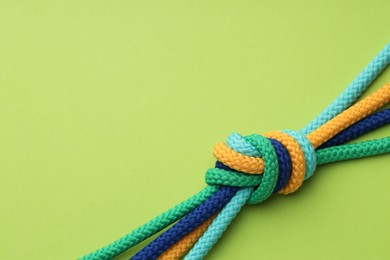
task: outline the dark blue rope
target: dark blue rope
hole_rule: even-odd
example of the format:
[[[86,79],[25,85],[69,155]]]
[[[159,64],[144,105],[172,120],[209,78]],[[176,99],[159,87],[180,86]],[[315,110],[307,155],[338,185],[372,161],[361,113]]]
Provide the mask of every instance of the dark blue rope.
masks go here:
[[[278,141],[272,138],[268,138],[273,146],[277,155],[278,159],[279,169],[279,173],[277,183],[275,187],[273,192],[275,193],[277,192],[285,186],[288,182],[290,178],[292,165],[291,158],[286,148]],[[218,168],[230,171],[237,172],[237,171],[229,167],[218,161],[216,161],[215,167]]]
[[[238,187],[222,186],[218,191],[207,200],[161,235],[131,258],[132,260],[149,259],[155,259],[171,246],[181,239],[183,237],[193,230],[217,211],[226,205],[228,201],[232,198],[239,188]],[[276,192],[286,185],[291,175],[291,159],[285,147],[278,141],[270,138],[271,143],[274,147],[278,158],[279,168],[279,177],[274,192]],[[218,161],[216,163],[216,168],[232,171],[236,171]]]
[[[274,148],[277,155],[278,162],[279,166],[279,173],[277,183],[275,187],[273,192],[275,193],[277,192],[285,186],[288,182],[291,176],[292,166],[291,158],[286,148],[278,141],[274,139],[270,138],[269,139]]]
[[[155,259],[159,256],[166,250],[178,241],[188,233],[189,233],[219,210],[235,195],[239,188],[237,187],[227,187],[223,186],[217,191],[211,197],[196,208],[170,228],[159,236],[147,246],[140,251],[130,259],[137,260],[144,260]]]
[[[385,110],[384,110],[371,115],[347,128],[320,146],[318,149],[322,149],[328,147],[340,145],[358,137],[366,133],[376,129],[386,124],[390,124],[390,108]]]
[[[217,168],[230,171],[234,172],[238,172],[237,171],[227,166],[219,161],[216,161],[215,166],[215,168]]]
[[[155,259],[171,246],[206,220],[223,207],[234,196],[239,187],[222,186],[219,190],[208,199],[182,219],[131,258],[135,260],[141,259],[145,260],[150,259]],[[356,123],[338,134],[317,149],[321,149],[332,146],[340,145],[357,137],[382,126],[390,123],[390,109],[387,109],[374,114]],[[274,192],[278,191],[286,185],[290,178],[292,165],[290,156],[287,150],[281,143],[274,139],[269,138],[274,148],[278,158],[279,170],[278,180]],[[218,161],[214,167],[231,171],[236,171]]]

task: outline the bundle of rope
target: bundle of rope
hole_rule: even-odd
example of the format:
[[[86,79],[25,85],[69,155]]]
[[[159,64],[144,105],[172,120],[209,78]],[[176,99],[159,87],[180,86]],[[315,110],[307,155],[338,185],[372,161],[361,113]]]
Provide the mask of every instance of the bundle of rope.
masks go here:
[[[225,143],[215,145],[213,153],[217,161],[215,167],[207,170],[205,179],[208,186],[197,194],[158,216],[154,219],[114,242],[79,259],[111,259],[174,223],[173,225],[130,259],[178,259],[187,254],[184,259],[202,259],[216,242],[240,210],[244,204],[257,204],[263,202],[274,193],[287,194],[294,192],[308,179],[313,175],[317,166],[328,163],[390,153],[390,136],[378,139],[349,144],[343,144],[368,132],[390,123],[390,109],[375,112],[390,102],[390,82],[359,102],[354,103],[390,63],[390,44],[388,44],[369,64],[332,104],[300,131],[287,130],[269,132],[263,135],[255,134],[243,136],[237,133],[230,134]]]

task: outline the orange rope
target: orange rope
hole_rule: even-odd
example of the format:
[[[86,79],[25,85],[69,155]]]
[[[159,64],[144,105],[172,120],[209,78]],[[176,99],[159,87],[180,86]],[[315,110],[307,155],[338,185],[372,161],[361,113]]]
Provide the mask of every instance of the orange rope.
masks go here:
[[[378,90],[354,105],[329,121],[308,135],[306,136],[312,145],[316,148],[343,130],[370,114],[390,101],[390,82]],[[299,188],[303,182],[306,168],[304,156],[302,150],[297,142],[290,136],[282,132],[269,132],[263,136],[275,139],[282,143],[288,151],[292,160],[292,172],[291,177],[288,183],[279,193],[287,194],[292,192]],[[235,170],[251,174],[262,174],[264,170],[264,160],[261,158],[250,157],[239,153],[230,148],[224,143],[219,143],[214,148],[213,153],[217,160]],[[191,248],[212,222],[216,215],[203,222],[203,224],[179,241],[160,257],[160,259],[178,259]]]
[[[265,137],[272,138],[278,140],[287,150],[291,158],[292,166],[291,176],[288,182],[278,193],[283,194],[288,194],[293,192],[297,190],[302,184],[304,180],[306,169],[305,159],[304,154],[299,144],[289,135],[285,133],[276,131],[275,132],[271,132],[264,134]]]
[[[229,147],[224,143],[222,142],[215,145],[213,152],[215,158],[219,161],[233,169],[250,174],[262,174],[264,170],[264,162],[262,158],[258,158],[247,156],[237,152]]]
[[[161,260],[173,260],[180,259],[188,250],[192,248],[192,247],[198,239],[202,236],[219,212],[215,213],[215,214],[205,221],[199,226],[176,243],[163,253],[158,259]]]
[[[308,135],[307,137],[314,147],[315,149],[340,132],[363,118],[367,117],[370,114],[390,101],[390,82],[372,94],[343,112],[326,123]]]
[[[389,82],[371,95],[362,100],[332,119],[308,135],[307,137],[314,147],[316,148],[346,128],[363,118],[367,116],[390,101],[390,82]],[[235,151],[223,143],[219,143],[214,148],[213,153],[216,159],[226,165],[235,170],[251,174],[262,174],[264,170],[264,159],[252,157],[241,154]]]

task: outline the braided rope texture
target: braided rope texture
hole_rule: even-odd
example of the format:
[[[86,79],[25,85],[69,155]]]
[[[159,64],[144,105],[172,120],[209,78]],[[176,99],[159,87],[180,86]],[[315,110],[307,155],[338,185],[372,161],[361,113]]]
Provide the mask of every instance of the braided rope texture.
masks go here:
[[[314,148],[307,138],[302,134],[298,132],[291,130],[284,130],[281,132],[283,132],[287,134],[296,140],[303,151],[306,165],[306,173],[304,177],[305,180],[311,177],[314,173],[317,165],[315,153],[315,149]]]
[[[222,234],[234,217],[251,194],[253,190],[248,194],[243,192],[249,188],[245,188],[240,190],[224,208],[216,219],[191,251],[187,257],[189,259],[199,259],[207,253]],[[332,149],[324,149],[318,153],[319,160],[318,163],[322,164],[342,160],[359,158],[376,154],[390,152],[390,146],[388,140],[390,137],[383,140],[374,140],[351,145],[338,146]],[[218,162],[216,165],[224,169],[210,169],[206,174],[206,182],[210,185],[224,185],[240,187],[261,185],[263,175],[249,175],[235,171],[231,172]],[[180,241],[173,246],[170,250],[171,255],[176,255],[177,259],[184,254],[185,250],[179,250],[182,248],[188,249],[195,241],[190,233],[181,240],[187,241],[187,243]],[[344,131],[335,136],[334,139],[339,139],[349,133]],[[210,224],[213,221],[211,220],[196,229],[201,229],[200,232],[204,232],[205,226]],[[232,204],[236,205],[233,201],[241,201],[240,207],[232,206]],[[353,128],[360,127],[359,123],[350,127]],[[242,195],[241,191],[248,195]],[[171,227],[173,233],[175,227]],[[211,184],[209,181],[215,181]],[[375,117],[374,113],[371,117]],[[157,250],[156,248],[149,250]],[[386,121],[386,118],[381,119]],[[253,147],[257,146],[255,143]]]
[[[388,83],[382,87],[378,90],[348,109],[336,117],[332,119],[308,135],[307,137],[314,147],[317,148],[328,140],[342,130],[346,129],[347,127],[364,118],[370,114],[390,101],[390,83]]]
[[[336,99],[308,124],[299,132],[306,135],[312,132],[331,119],[343,111],[347,108],[354,103],[379,75],[390,63],[390,43],[383,48],[380,52],[367,66],[351,83]]]
[[[332,118],[350,105],[348,103],[345,107],[340,109],[340,105],[337,105],[337,99],[335,103],[334,101],[327,109],[308,125],[304,129],[300,130],[304,133],[308,133],[317,128],[322,124],[322,122],[318,123],[318,122],[322,120],[325,122]],[[211,234],[212,237],[219,237],[226,228],[228,224],[222,229],[222,231],[219,229],[212,226],[210,228],[204,235],[201,239],[202,241],[206,241],[206,243],[202,243],[200,240],[195,246],[197,254],[193,253],[198,257],[193,259],[201,259],[207,252],[216,241],[211,238],[206,234]],[[245,153],[249,156],[254,156],[258,155],[250,145],[245,148],[245,144],[237,145],[237,143],[233,142],[228,138],[228,146],[233,147],[236,145],[235,150],[240,153]],[[372,68],[372,64],[375,64],[376,60],[380,59],[384,51],[382,51],[377,57],[368,67],[365,71],[358,76],[357,80],[354,81],[352,85],[356,82],[358,82],[359,78],[364,77],[364,74]],[[324,115],[331,110],[336,113],[327,119],[326,119]],[[358,97],[361,93],[355,96],[350,102],[350,104]],[[198,247],[205,249],[200,251],[203,252],[199,254],[199,249]],[[306,175],[310,174],[311,170],[309,169]],[[234,216],[229,219],[228,223],[234,218]],[[380,72],[387,64],[381,67]],[[372,82],[369,82],[365,84],[367,86]],[[233,199],[239,196],[238,192],[237,194]],[[305,157],[308,158],[307,153],[305,153]],[[318,125],[317,127],[315,125],[317,120]],[[302,147],[302,140],[299,142]],[[352,89],[358,88],[356,85]],[[297,135],[293,137],[297,140]],[[306,161],[306,166],[310,166],[309,165]],[[305,150],[309,150],[308,149],[307,145]],[[338,108],[339,112],[335,112]],[[228,208],[228,205],[223,209]],[[188,254],[191,255],[191,253],[194,249]],[[343,94],[349,91],[347,90]],[[249,177],[255,177],[254,175]],[[312,130],[309,128],[312,127]],[[344,136],[348,134],[344,134]],[[234,138],[232,138],[235,142]],[[239,139],[238,137],[238,141],[240,141]],[[207,181],[207,175],[206,178]],[[385,50],[386,52],[386,47]],[[340,101],[340,96],[339,99]]]
[[[316,129],[329,120],[333,118],[356,100],[371,83],[390,62],[390,44],[388,44],[366,68],[358,76],[337,99],[305,127],[300,131],[302,135],[311,133],[309,140],[312,141],[313,146],[317,147],[336,134],[351,125],[374,111],[388,101],[389,87],[364,105],[347,114],[344,119],[349,122],[345,124],[337,120],[330,124],[330,130],[323,126],[316,134],[312,133]],[[210,198],[214,196],[219,188],[215,186],[209,186],[191,198],[183,202],[118,240],[79,259],[110,259],[158,232],[167,226],[181,218],[189,212],[195,211],[208,202]],[[241,182],[244,178],[247,186],[261,186],[264,177],[268,175],[268,189],[273,186],[273,191],[277,190],[276,186],[279,181],[277,174],[264,174],[275,170],[280,165],[281,153],[277,153],[274,142],[270,141],[274,154],[265,160],[267,167],[264,169],[264,160],[258,148],[251,144],[243,137],[245,142],[243,146],[239,147],[228,139],[227,144],[223,148],[228,152],[234,149],[237,154],[229,156],[237,157],[244,163],[240,165],[234,164],[234,159],[227,163],[216,156],[227,169],[214,172],[224,177],[230,169],[240,171],[240,167],[249,168],[251,172],[243,171],[254,175],[249,175],[238,172],[233,172],[236,179],[227,177],[223,183],[230,182]],[[317,164],[364,157],[389,152],[390,137],[351,145],[327,148],[316,152]],[[310,173],[309,167],[313,165],[307,162],[308,155],[307,148],[302,147],[302,140],[297,140],[301,137],[293,136],[303,154],[302,161],[305,167],[305,180]],[[243,196],[240,189],[231,201],[236,200]],[[236,192],[238,188],[226,187],[226,192]],[[236,214],[232,214],[229,218],[225,218],[225,223],[230,223]],[[269,160],[273,160],[274,166],[267,170]],[[208,170],[206,174],[206,182],[209,182],[210,174]],[[197,225],[208,222],[204,217],[202,222],[197,221]],[[221,212],[228,211],[230,206],[225,206]],[[374,128],[382,125],[376,124],[370,124]],[[257,144],[264,147],[264,141]],[[216,229],[210,227],[211,234]],[[224,229],[219,228],[220,235]],[[218,231],[214,235],[218,237]],[[222,155],[227,155],[223,151]],[[238,187],[241,185],[232,185]],[[247,200],[250,201],[252,196]],[[262,147],[267,152],[268,150]]]
[[[390,146],[389,141],[390,137],[376,140],[373,140],[356,144],[339,146],[321,150],[317,153],[318,160],[318,164],[322,164],[342,160],[352,159],[386,153],[390,152]],[[241,207],[234,214],[228,215],[224,221],[219,221],[217,225],[212,225],[217,222],[215,221],[211,224],[209,228],[192,249],[186,259],[202,259],[216,242],[230,223],[240,209]],[[342,131],[338,134],[333,139],[337,140],[342,143],[341,139],[345,141],[352,139],[353,137],[348,137],[352,131],[357,138],[356,130],[357,128],[359,133],[363,134],[370,129],[383,125],[388,121],[386,117],[378,117],[378,113],[380,115],[385,112],[377,113],[371,116],[367,120],[365,124],[361,124],[357,123],[348,127],[348,131]],[[253,155],[258,155],[252,151],[241,142],[231,142],[230,144],[233,146],[238,143],[239,151],[249,151]],[[256,184],[260,180],[254,176],[248,175],[240,175],[245,178],[245,183],[249,183],[251,178]],[[304,140],[300,140],[300,144],[306,152],[305,153],[306,158],[307,151],[313,147],[308,147],[306,142],[303,146]],[[289,130],[284,132],[292,134],[296,140],[301,137],[299,135],[295,135],[293,131]],[[233,210],[229,204],[224,207],[223,211]],[[239,193],[231,200],[240,199],[240,193]],[[352,120],[348,122],[352,124],[356,121]],[[345,128],[345,127],[339,127],[338,131]],[[387,100],[384,103],[379,105],[380,106],[388,102]],[[346,116],[343,114],[338,117]],[[237,177],[234,181],[238,181]],[[361,103],[367,102],[366,100]],[[370,113],[366,113],[365,116]],[[365,127],[369,129],[364,129]]]
[[[209,198],[211,198],[192,211],[172,227],[159,236],[148,245],[130,259],[137,260],[141,260],[156,259],[166,250],[210,217],[217,211],[221,209],[235,194],[239,188],[227,187],[222,187]]]
[[[390,137],[386,137],[384,138],[376,139],[358,143],[354,144],[349,144],[340,146],[336,146],[320,150],[317,153],[317,158],[318,164],[324,164],[338,161],[355,159],[377,155],[388,153],[390,153]]]
[[[211,224],[209,228],[196,244],[185,258],[185,260],[193,260],[202,259],[207,253],[219,238],[226,229],[227,227],[237,214],[249,198],[253,192],[253,188],[249,187],[241,189],[237,192],[236,197],[235,195],[222,210],[215,220]]]
[[[221,190],[228,190],[232,192],[232,196],[226,200],[224,204],[219,207],[222,208],[233,196],[238,189],[238,187],[229,187],[223,186],[220,191],[217,192],[208,200],[168,230],[158,237],[151,243],[140,251],[130,259],[153,259],[157,257],[169,247],[178,241],[182,237],[187,235],[190,231],[195,229],[199,225],[199,221],[212,212],[206,204],[215,205],[220,205],[219,202],[220,197],[218,195]],[[270,140],[263,136],[259,135],[251,135],[245,138],[252,145],[257,149],[267,163],[264,174],[262,176],[262,180],[260,184],[254,192],[252,192],[253,188],[249,188],[250,192],[246,191],[249,198],[248,203],[254,204],[259,203],[267,199],[273,192],[277,183],[279,168],[276,152]],[[185,247],[185,246],[182,241],[178,243],[177,248]],[[241,206],[237,209],[237,213],[242,206],[248,199],[247,197],[243,202],[240,202]],[[203,206],[211,212],[199,211]]]
[[[262,202],[266,200],[273,192],[277,184],[279,168],[277,156],[276,152],[269,139],[264,136],[260,135],[251,135],[244,138],[255,147],[263,157],[267,165],[264,172],[262,180],[260,184],[252,193],[248,201],[249,204],[257,204]]]
[[[354,159],[385,154],[390,152],[390,137],[383,137],[385,138],[376,139],[354,144],[349,144],[332,147],[319,150],[316,151],[317,163],[321,165],[334,162]],[[242,173],[231,173],[219,170],[210,169],[206,174],[206,182],[210,185],[222,185],[240,187],[249,187],[251,186],[256,187],[261,183],[262,177],[261,175],[250,175]]]
[[[345,143],[362,135],[373,130],[390,123],[390,108],[385,110],[378,112],[360,121],[353,125],[354,126],[349,127],[333,138],[320,146],[319,149],[325,148],[338,145]]]
[[[261,175],[248,175],[234,170],[217,161],[215,168],[211,168],[206,171],[205,180],[207,184],[212,185],[220,186],[221,185],[239,187],[258,186],[261,184],[263,176]],[[269,139],[274,148],[277,155],[279,167],[279,173],[277,183],[275,187],[273,193],[277,192],[288,183],[291,175],[291,171],[292,167],[291,158],[286,148],[278,141],[274,139],[270,138]]]
[[[129,248],[136,245],[146,239],[160,231],[167,226],[175,222],[200,205],[219,189],[214,186],[208,186],[197,194],[158,216],[147,223],[139,227],[128,234],[108,245],[96,251],[81,258],[83,260],[110,259],[120,254]]]
[[[375,92],[346,110],[323,125],[311,133],[306,136],[315,149],[341,131],[360,120],[366,117],[370,114],[390,101],[390,83],[388,83]],[[250,174],[261,174],[264,170],[264,162],[263,158],[254,157],[239,153],[230,147],[223,143],[219,143],[214,148],[213,154],[217,160],[230,167],[238,171]],[[291,137],[285,137],[285,139],[289,138],[288,145],[286,140],[284,146],[295,150],[290,152],[299,159],[303,156],[301,154],[298,150],[303,148],[295,140],[291,140]],[[295,186],[292,185],[287,191],[280,191],[287,193],[294,190]],[[298,185],[301,176],[295,175],[295,181]],[[273,137],[266,134],[267,137]]]
[[[316,152],[318,164],[319,165],[340,161],[355,159],[389,153],[390,151],[390,137],[380,138],[382,139],[371,140],[355,144],[351,144],[333,147],[320,150]],[[250,175],[242,174],[237,174],[232,178],[224,178],[223,180],[219,180],[227,173],[222,173],[220,174],[214,171],[207,172],[206,180],[209,185],[216,183],[220,185],[235,186],[239,187],[240,186],[246,187],[251,186],[257,187],[261,181],[261,176]]]
[[[188,250],[192,248],[193,244],[202,236],[218,214],[218,212],[205,221],[194,230],[189,233],[175,244],[172,246],[161,255],[158,259],[161,260],[167,260],[178,259],[184,255]]]
[[[268,132],[264,136],[275,139],[282,143],[282,144],[287,150],[290,156],[292,163],[292,169],[290,178],[286,185],[281,189],[280,189],[278,193],[283,194],[287,194],[291,193],[295,191],[302,185],[306,171],[306,166],[304,153],[299,144],[294,138],[287,134],[283,132]]]

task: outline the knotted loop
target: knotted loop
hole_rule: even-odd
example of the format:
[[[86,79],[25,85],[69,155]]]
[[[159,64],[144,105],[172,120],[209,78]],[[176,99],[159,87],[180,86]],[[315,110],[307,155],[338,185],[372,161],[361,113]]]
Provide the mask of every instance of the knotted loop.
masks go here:
[[[245,150],[250,152],[252,150],[251,154],[255,156],[262,156],[263,164],[264,174],[247,174],[230,169],[219,169],[217,168],[209,169],[206,174],[206,182],[210,185],[220,185],[244,187],[247,186],[258,186],[251,195],[247,203],[252,204],[260,203],[268,198],[274,190],[278,180],[279,165],[278,164],[278,158],[274,148],[269,139],[261,135],[256,135],[256,134],[244,137],[237,134],[234,134],[229,140],[235,140],[239,146],[241,144],[241,151]]]
[[[260,184],[257,189],[254,190],[247,202],[249,204],[256,204],[261,202],[267,199],[272,193],[277,183],[278,178],[279,168],[277,157],[275,150],[270,141],[265,137],[261,135],[254,135],[256,134],[245,137],[245,140],[252,144],[263,158],[265,163],[264,168],[264,172],[263,177]]]
[[[243,137],[237,133],[231,134],[227,139],[226,143],[217,144],[214,149],[214,154],[217,160],[217,168],[209,169],[206,173],[206,182],[211,185],[219,185],[241,187],[246,187],[250,186],[257,187],[248,201],[251,204],[262,202],[274,192],[284,194],[288,194],[297,190],[302,184],[304,180],[312,176],[317,166],[315,150],[308,139],[301,133],[291,130],[269,132],[263,135],[251,135]]]
[[[283,132],[278,131],[268,132],[264,136],[278,140],[287,149],[291,159],[292,163],[292,167],[291,176],[288,183],[278,192],[282,194],[287,194],[291,193],[295,191],[302,185],[306,171],[306,166],[304,154],[298,142],[293,138],[289,135]]]
[[[288,152],[281,143],[276,140],[271,138],[270,140],[275,150],[278,157],[279,169],[279,174],[277,184],[274,190],[276,192],[283,188],[287,183],[290,177],[291,173],[291,160]],[[260,158],[262,156],[257,149],[248,141],[243,137],[237,133],[232,133],[227,139],[226,143],[229,148],[241,154],[248,156]],[[259,166],[263,167],[262,165]]]
[[[305,135],[298,131],[290,130],[284,130],[281,132],[283,132],[289,135],[297,141],[304,154],[306,165],[306,171],[304,179],[306,180],[311,177],[314,173],[316,169],[317,163],[317,159],[315,151],[315,149],[308,139],[307,139]]]

